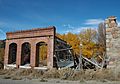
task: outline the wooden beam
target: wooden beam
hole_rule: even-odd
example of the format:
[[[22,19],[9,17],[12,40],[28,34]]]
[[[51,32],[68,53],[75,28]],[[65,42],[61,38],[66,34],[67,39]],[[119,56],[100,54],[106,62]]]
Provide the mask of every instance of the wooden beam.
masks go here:
[[[72,48],[67,48],[65,49],[56,49],[55,52],[66,51],[68,50],[72,50]]]

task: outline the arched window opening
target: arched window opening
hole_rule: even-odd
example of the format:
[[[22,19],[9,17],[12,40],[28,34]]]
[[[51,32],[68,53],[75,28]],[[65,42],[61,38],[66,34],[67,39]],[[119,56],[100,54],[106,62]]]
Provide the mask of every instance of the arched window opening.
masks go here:
[[[40,42],[36,44],[36,67],[48,66],[47,65],[47,44],[44,42]]]
[[[17,48],[17,44],[15,43],[13,43],[9,45],[9,53],[8,60],[8,64],[16,64],[16,60]]]
[[[31,47],[29,43],[27,42],[25,43],[23,43],[22,45],[22,49],[21,53],[22,51],[21,56],[21,65],[28,65],[26,64],[30,65],[30,55]]]

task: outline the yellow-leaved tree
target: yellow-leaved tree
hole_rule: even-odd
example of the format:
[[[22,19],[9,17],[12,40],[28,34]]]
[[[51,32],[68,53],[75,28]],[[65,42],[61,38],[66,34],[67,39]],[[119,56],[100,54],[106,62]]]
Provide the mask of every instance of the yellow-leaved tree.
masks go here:
[[[97,34],[96,30],[92,29],[84,29],[86,30],[82,30],[79,35],[80,41],[82,45],[82,55],[88,58],[91,58],[93,55],[95,51],[96,41],[97,40],[96,35]]]
[[[58,37],[62,39],[72,46],[72,48],[75,54],[77,54],[79,56],[80,55],[80,51],[82,51],[82,55],[88,58],[91,58],[93,55],[95,51],[96,53],[96,43],[97,37],[96,39],[97,33],[95,29],[86,29],[82,30],[79,34],[74,34],[69,32],[69,33],[61,35],[62,34],[57,34],[57,38]],[[82,48],[80,48],[80,42],[82,44]]]
[[[62,34],[57,34],[57,38],[58,37],[65,41],[72,46],[72,48],[74,51],[74,53],[79,54],[80,53],[79,44],[80,46],[80,41],[77,34],[74,34],[69,32],[69,33],[61,35]]]

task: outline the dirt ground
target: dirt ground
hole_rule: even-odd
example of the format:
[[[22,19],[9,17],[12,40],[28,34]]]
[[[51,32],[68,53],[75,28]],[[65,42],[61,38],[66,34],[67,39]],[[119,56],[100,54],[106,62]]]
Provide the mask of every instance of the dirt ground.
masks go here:
[[[66,80],[56,79],[44,79],[44,82],[43,79],[34,79],[30,80],[26,79],[22,80],[18,80],[4,79],[0,79],[0,84],[120,84],[120,81],[115,81],[101,80],[97,81],[95,80],[91,80],[85,81],[87,80],[75,81]]]

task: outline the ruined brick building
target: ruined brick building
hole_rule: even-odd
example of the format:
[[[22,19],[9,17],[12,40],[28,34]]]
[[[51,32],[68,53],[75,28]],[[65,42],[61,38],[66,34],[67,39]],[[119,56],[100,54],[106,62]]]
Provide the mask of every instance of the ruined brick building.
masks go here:
[[[5,55],[4,58],[4,68],[32,68],[37,69],[48,68],[59,67],[57,68],[66,67],[74,66],[74,62],[72,50],[70,45],[69,45],[64,41],[57,37],[56,36],[56,29],[53,25],[53,27],[44,28],[40,28],[36,29],[19,31],[13,32],[7,32],[6,35]],[[109,60],[109,65],[115,65],[116,61],[120,61],[120,29],[118,26],[116,19],[116,17],[112,16],[110,17],[108,17],[105,22],[106,26],[106,54]],[[40,53],[44,51],[44,55]]]
[[[55,36],[56,32],[56,28],[53,26],[54,27],[42,28],[34,29],[30,30],[26,30],[13,32],[7,32],[6,35],[6,44],[5,49],[4,64],[4,68],[11,68],[9,67],[18,68],[46,68],[61,67],[65,64],[70,65],[68,64],[73,63],[73,60],[71,50],[69,45],[64,41],[60,39]],[[43,53],[44,51],[44,56],[40,56],[42,51]],[[44,47],[44,50],[40,49],[43,47]],[[65,51],[64,52],[64,53],[61,52]],[[64,56],[62,55],[63,53],[64,55]],[[65,63],[66,62],[68,63]]]

